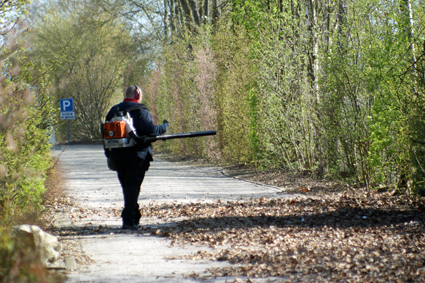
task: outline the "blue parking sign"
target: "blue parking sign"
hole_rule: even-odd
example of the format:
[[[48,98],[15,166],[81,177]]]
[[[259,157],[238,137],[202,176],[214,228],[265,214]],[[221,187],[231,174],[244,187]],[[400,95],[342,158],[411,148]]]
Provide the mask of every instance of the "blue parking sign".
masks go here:
[[[65,99],[61,99],[60,102],[60,108],[61,112],[74,112],[74,107],[73,98],[69,98]]]

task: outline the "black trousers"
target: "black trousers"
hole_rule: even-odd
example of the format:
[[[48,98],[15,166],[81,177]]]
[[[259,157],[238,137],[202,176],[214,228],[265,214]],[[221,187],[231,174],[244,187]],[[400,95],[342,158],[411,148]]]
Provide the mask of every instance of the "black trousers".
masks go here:
[[[146,172],[149,168],[150,162],[139,158],[136,158],[128,160],[114,161],[116,166],[119,180],[123,191],[124,201],[124,208],[121,215],[124,225],[138,225],[140,220],[141,216],[139,209],[138,201],[138,197],[140,193],[140,188],[144,178]]]

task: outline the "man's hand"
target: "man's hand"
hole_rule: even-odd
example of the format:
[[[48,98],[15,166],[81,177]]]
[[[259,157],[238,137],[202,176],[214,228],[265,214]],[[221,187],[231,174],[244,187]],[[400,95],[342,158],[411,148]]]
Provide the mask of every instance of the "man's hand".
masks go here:
[[[163,120],[163,125],[165,125],[165,131],[167,131],[169,126],[169,122],[167,120]]]

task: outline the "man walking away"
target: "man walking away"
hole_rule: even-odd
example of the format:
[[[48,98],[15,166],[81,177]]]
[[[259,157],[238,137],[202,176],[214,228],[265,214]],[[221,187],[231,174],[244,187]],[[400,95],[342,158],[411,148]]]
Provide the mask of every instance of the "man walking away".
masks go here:
[[[153,161],[152,154],[152,147],[150,143],[148,144],[138,144],[132,147],[121,148],[105,149],[105,154],[107,158],[109,168],[117,172],[118,178],[122,187],[124,199],[124,208],[121,215],[123,222],[122,229],[137,229],[141,215],[139,210],[138,199],[140,188],[151,161]],[[111,121],[116,111],[123,111],[132,108],[129,113],[133,120],[133,125],[136,130],[138,136],[156,136],[166,132],[170,124],[165,119],[162,125],[154,125],[151,114],[145,105],[141,104],[142,96],[142,91],[137,85],[133,85],[127,88],[123,102],[113,106],[106,116],[106,121]]]

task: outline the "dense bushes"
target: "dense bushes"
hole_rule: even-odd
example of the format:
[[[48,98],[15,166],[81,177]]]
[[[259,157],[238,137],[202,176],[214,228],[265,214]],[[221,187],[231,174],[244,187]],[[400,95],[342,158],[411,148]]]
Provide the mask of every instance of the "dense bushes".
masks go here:
[[[231,30],[225,25],[213,35],[207,26],[196,35],[188,34],[171,46],[165,49],[163,66],[152,80],[150,85],[145,86],[148,103],[155,106],[154,110],[162,117],[170,120],[171,126],[170,131],[177,132],[187,131],[218,130],[218,135],[214,138],[180,140],[172,143],[164,143],[162,147],[184,155],[204,157],[215,161],[223,159],[228,161],[247,162],[254,160],[255,144],[253,142],[252,123],[249,113],[250,102],[247,92],[255,77],[253,70],[254,66],[249,59],[250,51],[247,39],[240,33]],[[158,86],[153,88],[154,83]]]
[[[425,51],[423,45],[425,38],[421,28],[425,23],[425,10],[421,5],[407,1],[386,3],[374,0],[365,0],[352,3],[326,4],[322,1],[296,1],[290,5],[284,1],[243,1],[233,0],[231,18],[223,17],[212,26],[205,26],[174,39],[173,44],[165,47],[163,60],[155,73],[156,88],[149,87],[148,95],[151,102],[157,102],[157,116],[172,117],[172,131],[198,130],[213,127],[218,130],[218,135],[214,140],[209,137],[203,142],[211,142],[210,146],[197,142],[166,143],[165,147],[182,154],[208,157],[233,162],[250,163],[265,167],[278,167],[311,172],[313,177],[341,179],[369,187],[387,185],[413,189],[417,192],[422,192],[425,178],[424,142],[424,80],[423,63]]]
[[[32,214],[41,208],[41,197],[44,192],[44,181],[47,169],[51,166],[49,136],[50,116],[54,111],[52,101],[45,92],[44,87],[34,87],[30,88],[26,82],[30,79],[27,67],[21,66],[19,72],[17,69],[19,65],[17,61],[4,61],[2,72],[8,74],[0,83],[0,182],[0,219],[4,225],[26,214]]]
[[[0,54],[0,215],[0,282],[47,282],[48,272],[38,256],[37,252],[30,242],[11,236],[11,226],[27,222],[35,222],[37,217],[42,210],[42,197],[45,191],[44,183],[48,169],[52,166],[49,141],[56,110],[53,102],[45,76],[39,76],[45,72],[44,66],[36,68],[28,58],[24,48],[29,41],[28,34],[21,34],[23,22],[19,21],[10,30],[10,34],[3,33],[2,43],[9,43],[2,46]],[[7,10],[12,7],[17,14],[24,13],[20,10],[25,1],[14,1],[10,6],[7,2],[0,6]],[[0,8],[0,14],[5,11]]]

